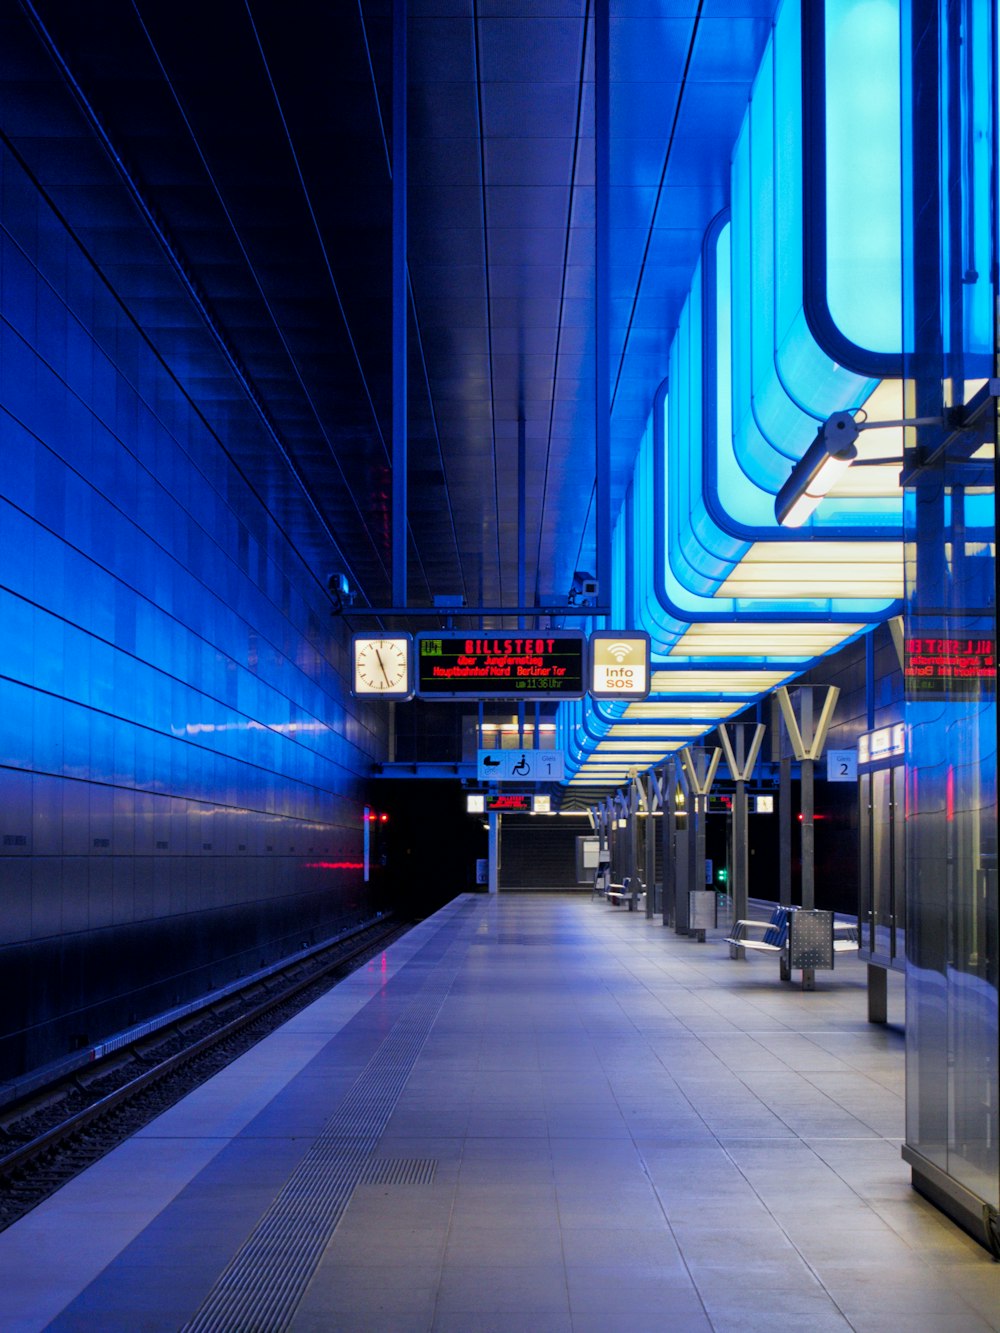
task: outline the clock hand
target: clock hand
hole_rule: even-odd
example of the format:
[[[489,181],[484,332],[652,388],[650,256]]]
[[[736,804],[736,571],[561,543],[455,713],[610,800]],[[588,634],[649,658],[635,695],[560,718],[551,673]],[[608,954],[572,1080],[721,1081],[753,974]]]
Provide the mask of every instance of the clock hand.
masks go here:
[[[379,651],[376,649],[375,655],[387,685],[387,686],[391,684]]]

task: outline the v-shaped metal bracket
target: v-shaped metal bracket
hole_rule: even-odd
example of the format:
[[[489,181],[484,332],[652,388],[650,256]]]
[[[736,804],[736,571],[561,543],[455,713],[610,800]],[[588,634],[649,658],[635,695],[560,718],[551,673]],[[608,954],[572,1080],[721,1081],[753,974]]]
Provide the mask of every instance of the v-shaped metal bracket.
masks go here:
[[[748,781],[752,776],[766,730],[765,724],[757,724],[750,746],[749,752],[745,754],[745,733],[741,727],[736,726],[736,742],[735,751],[727,724],[720,724],[717,729],[721,745],[733,781]]]
[[[679,751],[691,791],[695,796],[704,797],[708,795],[712,787],[722,752],[719,747],[691,747],[685,746]]]
[[[804,711],[803,726],[796,718],[787,686],[779,686],[775,691],[795,757],[798,761],[818,759],[821,755],[840,691],[840,687],[832,686],[826,687],[827,693],[817,721],[813,727],[811,705]],[[810,689],[823,687],[802,687]]]

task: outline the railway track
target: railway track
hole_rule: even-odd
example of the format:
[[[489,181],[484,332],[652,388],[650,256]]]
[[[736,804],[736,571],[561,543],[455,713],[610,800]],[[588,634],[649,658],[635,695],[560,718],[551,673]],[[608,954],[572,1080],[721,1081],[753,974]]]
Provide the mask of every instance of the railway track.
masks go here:
[[[254,983],[88,1066],[0,1112],[0,1231],[227,1065],[409,929],[409,923],[381,923],[263,980]]]

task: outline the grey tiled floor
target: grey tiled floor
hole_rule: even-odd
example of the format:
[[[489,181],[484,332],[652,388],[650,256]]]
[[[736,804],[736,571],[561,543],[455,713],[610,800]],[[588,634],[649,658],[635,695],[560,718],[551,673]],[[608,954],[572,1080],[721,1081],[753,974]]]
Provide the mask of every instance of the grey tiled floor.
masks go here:
[[[903,1130],[902,987],[891,977],[890,1027],[874,1029],[865,1022],[864,969],[843,954],[812,994],[780,983],[773,959],[730,960],[720,937],[700,946],[644,919],[577,895],[470,897],[454,903],[54,1199],[0,1237],[0,1328],[178,1329],[192,1316],[288,1179],[315,1168],[317,1138],[356,1078],[370,1079],[387,1034],[428,986],[439,985],[441,1003],[408,1057],[401,1093],[377,1123],[375,1158],[436,1163],[432,1184],[356,1184],[332,1236],[323,1235],[282,1325],[306,1333],[333,1330],[545,1330],[856,1330],[948,1333],[1000,1328],[1000,1265],[912,1191],[899,1151]]]

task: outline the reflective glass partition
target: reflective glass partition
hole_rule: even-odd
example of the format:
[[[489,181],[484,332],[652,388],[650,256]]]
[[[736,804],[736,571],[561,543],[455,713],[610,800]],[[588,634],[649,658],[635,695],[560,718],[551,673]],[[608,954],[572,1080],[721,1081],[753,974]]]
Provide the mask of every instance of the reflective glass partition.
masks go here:
[[[872,965],[900,970],[905,969],[905,834],[904,811],[905,768],[905,724],[899,723],[861,735],[858,746],[859,798],[859,903],[860,957]]]
[[[945,420],[908,430],[905,476],[906,604],[904,644],[908,782],[906,796],[907,920],[907,1125],[905,1153],[916,1186],[1000,1256],[1000,1181],[997,828],[995,400],[986,378],[997,375],[995,332],[987,314],[996,299],[988,226],[996,227],[993,63],[997,52],[994,5],[974,3],[905,8],[903,47],[911,93],[904,124],[904,195],[911,199],[915,230],[904,266],[904,297],[912,344],[906,363],[907,416]],[[917,95],[936,84],[941,98]]]
[[[909,1161],[918,1169],[918,1181],[950,1192],[971,1211],[1000,1207],[1000,1150],[998,1146],[998,982],[995,608],[994,604],[995,544],[992,444],[984,461],[947,461],[915,479],[907,508],[913,540],[906,561],[912,582],[906,630],[906,649],[909,789],[907,795],[907,850],[910,909],[907,932],[907,1137]],[[948,1177],[940,1182],[928,1164]]]

